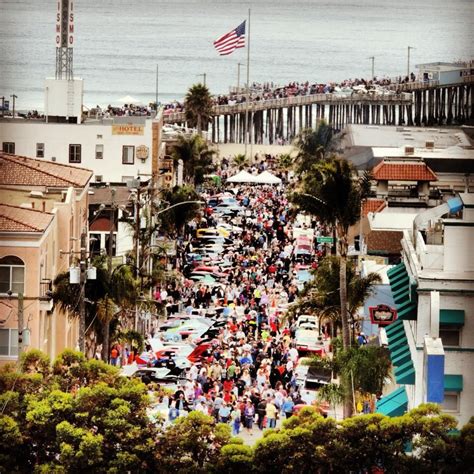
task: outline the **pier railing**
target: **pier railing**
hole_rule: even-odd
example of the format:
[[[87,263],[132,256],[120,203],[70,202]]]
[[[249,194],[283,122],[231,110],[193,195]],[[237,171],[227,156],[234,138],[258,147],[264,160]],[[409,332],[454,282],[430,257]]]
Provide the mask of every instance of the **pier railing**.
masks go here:
[[[332,93],[324,94],[317,94],[265,100],[253,101],[249,103],[248,108],[249,112],[254,112],[269,109],[284,108],[298,106],[304,106],[316,104],[327,105],[335,104],[345,105],[349,104],[386,105],[410,104],[412,100],[411,94],[402,93],[398,94],[391,92],[374,94],[368,93],[360,93],[355,91],[351,94]],[[222,115],[245,113],[247,110],[247,103],[243,102],[238,104],[226,105],[217,105],[213,107],[213,115],[217,116]],[[164,123],[171,123],[186,121],[184,112],[172,112],[164,115]]]

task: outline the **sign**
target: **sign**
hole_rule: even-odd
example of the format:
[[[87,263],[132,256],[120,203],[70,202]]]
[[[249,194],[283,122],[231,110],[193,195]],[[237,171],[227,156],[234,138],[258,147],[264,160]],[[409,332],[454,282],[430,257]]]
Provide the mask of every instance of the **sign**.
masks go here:
[[[374,307],[369,307],[370,316],[372,324],[378,324],[379,326],[383,326],[388,325],[395,321],[397,317],[397,311],[387,305],[381,304]]]
[[[74,0],[57,0],[56,29],[56,47],[67,47],[72,48],[74,41],[74,15],[73,11],[74,7]]]
[[[141,146],[137,146],[136,151],[136,157],[143,160],[147,159],[149,155],[149,149],[148,147],[144,145],[139,145]]]
[[[144,135],[144,125],[122,124],[114,124],[116,125],[112,125],[112,135]]]
[[[333,237],[325,236],[320,236],[322,237],[317,237],[317,242],[320,243],[333,243],[334,240]]]

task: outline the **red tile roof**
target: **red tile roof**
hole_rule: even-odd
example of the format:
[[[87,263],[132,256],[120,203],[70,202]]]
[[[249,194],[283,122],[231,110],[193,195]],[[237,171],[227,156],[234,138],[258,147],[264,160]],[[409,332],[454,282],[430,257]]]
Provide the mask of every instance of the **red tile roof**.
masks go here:
[[[379,212],[383,210],[386,206],[386,201],[382,199],[367,199],[367,200],[363,202],[362,209],[362,215],[363,217],[367,216],[369,212]]]
[[[84,168],[47,161],[46,160],[36,159],[0,152],[0,185],[44,186],[49,187],[58,187],[62,188],[71,186],[80,188],[86,186],[92,176],[93,172]]]
[[[423,162],[412,163],[402,162],[389,162],[381,161],[372,171],[373,175],[376,180],[407,181],[436,181],[438,176]]]
[[[0,204],[0,232],[44,232],[51,222],[54,217],[53,214],[37,210],[4,204]]]
[[[403,235],[403,231],[380,231],[378,230],[369,232],[366,239],[367,248],[367,252],[381,255],[400,255],[402,249],[401,242]]]

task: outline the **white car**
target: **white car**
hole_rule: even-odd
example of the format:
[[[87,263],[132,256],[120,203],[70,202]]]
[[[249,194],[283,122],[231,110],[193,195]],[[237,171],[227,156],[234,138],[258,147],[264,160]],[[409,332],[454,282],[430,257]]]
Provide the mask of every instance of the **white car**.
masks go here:
[[[296,323],[297,327],[299,327],[303,324],[306,323],[310,323],[316,326],[318,326],[318,321],[316,316],[310,315],[302,315],[300,316],[299,316]]]

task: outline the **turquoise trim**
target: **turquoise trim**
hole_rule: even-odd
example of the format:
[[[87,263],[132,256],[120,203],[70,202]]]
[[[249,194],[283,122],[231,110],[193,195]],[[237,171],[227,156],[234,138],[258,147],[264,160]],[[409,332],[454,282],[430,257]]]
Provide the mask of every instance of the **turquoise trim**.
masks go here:
[[[379,400],[376,405],[376,412],[391,417],[400,416],[407,412],[408,404],[408,399],[405,387],[403,386],[397,389]]]

